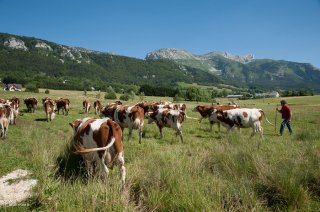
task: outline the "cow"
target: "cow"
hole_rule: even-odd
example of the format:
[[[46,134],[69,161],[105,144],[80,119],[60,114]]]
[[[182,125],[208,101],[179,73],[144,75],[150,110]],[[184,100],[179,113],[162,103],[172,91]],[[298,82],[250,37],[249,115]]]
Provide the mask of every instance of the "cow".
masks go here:
[[[88,114],[90,110],[91,106],[91,103],[89,99],[87,99],[83,101],[83,104],[84,114]]]
[[[52,121],[55,117],[56,105],[54,101],[55,100],[50,99],[46,99],[43,103],[43,108],[46,114],[46,118],[47,122]]]
[[[181,125],[185,118],[186,117],[185,112],[179,110],[175,110],[164,108],[160,109],[156,110],[158,111],[148,113],[149,118],[148,119],[148,124],[155,122],[159,128],[161,139],[163,138],[163,134],[162,129],[164,127],[172,128],[176,131],[176,135],[180,137],[182,142],[184,142],[181,129]]]
[[[10,100],[11,102],[14,101],[16,102],[18,109],[20,105],[20,99],[17,97],[12,97]]]
[[[24,99],[24,102],[27,108],[27,112],[32,112],[34,113],[37,107],[37,99],[34,97],[31,97]]]
[[[74,132],[72,140],[72,145],[75,149],[75,153],[82,155],[86,165],[88,172],[95,163],[95,171],[99,173],[101,177],[107,177],[109,172],[109,168],[112,169],[115,164],[119,167],[120,174],[122,186],[123,189],[125,183],[126,171],[124,164],[124,154],[122,140],[122,132],[120,126],[109,118],[100,119],[92,118],[84,118],[75,120],[69,124],[72,128]]]
[[[103,109],[100,116],[103,117],[108,117],[110,118],[120,125],[121,129],[128,128],[129,132],[129,135],[128,140],[130,141],[132,137],[132,130],[134,129],[138,129],[139,131],[139,143],[141,143],[142,137],[142,132],[144,121],[144,109],[138,106],[126,106],[114,104],[111,104]]]
[[[0,134],[1,138],[5,139],[6,137],[7,132],[9,123],[9,121],[7,117],[7,109],[2,105],[0,105]]]
[[[144,113],[145,115],[152,110],[153,106],[155,103],[147,102],[142,102],[138,103],[135,105],[141,107],[144,111]]]
[[[210,131],[212,131],[213,127],[213,126],[216,122],[218,125],[218,130],[220,133],[220,123],[217,119],[214,112],[214,114],[212,113],[216,110],[227,110],[237,108],[239,108],[239,106],[235,105],[210,105],[212,106],[204,105],[197,105],[196,107],[191,110],[194,112],[199,112],[201,116],[199,120],[199,123],[201,123],[202,119],[207,118],[209,118],[210,127]]]
[[[59,115],[60,108],[61,109],[63,114],[66,115],[68,115],[69,111],[69,107],[70,103],[69,99],[60,98],[60,99],[55,100],[57,111]]]
[[[8,102],[4,104],[1,104],[0,107],[4,108],[6,118],[7,118],[9,124],[15,124],[16,120],[16,114],[13,108],[11,107],[12,103],[13,102]]]
[[[100,101],[98,100],[97,99],[94,103],[95,114],[98,115],[99,115],[102,109],[102,105]]]
[[[222,125],[227,128],[228,132],[228,133],[233,129],[236,127],[241,128],[247,128],[251,127],[252,128],[252,132],[251,137],[255,135],[255,133],[259,132],[262,139],[263,135],[262,120],[264,115],[267,121],[270,125],[274,125],[266,118],[264,111],[262,109],[250,108],[237,108],[235,109],[225,110],[221,110],[221,109],[214,112],[217,114],[217,118]]]

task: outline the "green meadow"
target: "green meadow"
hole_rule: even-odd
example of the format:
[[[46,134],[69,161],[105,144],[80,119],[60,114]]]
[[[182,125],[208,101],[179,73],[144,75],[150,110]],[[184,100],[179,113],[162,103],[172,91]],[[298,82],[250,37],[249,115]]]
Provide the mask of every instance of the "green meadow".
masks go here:
[[[43,211],[320,211],[320,96],[285,98],[291,106],[293,111],[292,125],[295,132],[290,136],[287,129],[282,137],[277,136],[281,121],[280,113],[277,117],[277,129],[263,121],[264,137],[262,141],[257,135],[250,139],[251,129],[242,129],[240,134],[236,131],[228,135],[222,125],[220,134],[216,124],[213,132],[209,132],[209,123],[206,118],[200,123],[196,120],[188,119],[183,124],[184,144],[179,140],[172,129],[164,128],[164,138],[160,139],[159,131],[154,123],[149,125],[145,119],[142,144],[138,144],[138,132],[134,130],[132,141],[128,141],[128,129],[124,130],[125,165],[127,172],[127,177],[124,191],[120,191],[119,171],[117,167],[110,171],[109,177],[105,180],[88,177],[80,157],[71,153],[69,144],[73,133],[69,123],[78,118],[97,117],[92,108],[89,114],[82,114],[82,101],[88,97],[92,102],[96,99],[96,92],[88,92],[86,97],[82,91],[66,91],[50,90],[50,94],[45,94],[43,89],[39,94],[23,92],[8,92],[0,91],[0,98],[19,97],[21,101],[20,110],[23,115],[19,116],[16,125],[10,125],[6,140],[0,139],[0,177],[18,168],[30,170],[33,178],[38,180],[38,184],[33,190],[33,196],[18,206],[0,208],[5,211],[24,211],[28,210]],[[60,97],[69,98],[71,102],[71,109],[68,116],[59,115],[51,122],[45,121],[45,114],[42,108],[41,99],[46,96],[56,98]],[[239,100],[240,107],[259,108],[264,110],[267,118],[275,124],[276,108],[281,99]],[[38,99],[38,108],[35,113],[26,113],[23,98],[34,96]],[[201,115],[190,110],[198,104],[210,104],[208,103],[186,102],[188,116],[197,118]],[[171,98],[157,97],[144,97],[146,101],[172,100]],[[138,96],[133,101],[124,103],[130,105],[140,101]],[[110,102],[103,99],[105,94],[101,93],[101,99],[104,105]],[[228,103],[228,99],[217,99],[221,103]]]

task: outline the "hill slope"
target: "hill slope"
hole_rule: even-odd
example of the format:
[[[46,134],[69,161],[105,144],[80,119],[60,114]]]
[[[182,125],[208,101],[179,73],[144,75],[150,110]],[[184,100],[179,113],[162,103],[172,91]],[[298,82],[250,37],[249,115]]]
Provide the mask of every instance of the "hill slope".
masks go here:
[[[309,64],[270,60],[255,60],[252,55],[239,56],[218,52],[213,52],[203,55],[195,55],[183,50],[171,49],[161,49],[148,54],[145,60],[116,55],[110,53],[98,52],[76,47],[71,47],[36,38],[0,33],[0,78],[5,82],[14,82],[23,84],[34,83],[41,87],[65,89],[80,89],[92,87],[102,88],[111,84],[149,84],[155,86],[175,86],[177,82],[194,83],[205,85],[215,85],[221,83],[243,86],[257,86],[263,88],[277,88],[286,89],[290,88],[313,89],[320,92],[320,70]]]
[[[174,85],[178,81],[190,83],[210,84],[211,83],[220,83],[221,81],[217,76],[194,69],[196,68],[182,66],[170,61],[149,61],[106,53],[92,51],[81,48],[65,46],[36,38],[25,37],[0,33],[0,77],[23,84],[34,81],[40,86],[51,88],[81,89],[89,86],[100,87],[108,83],[138,84],[148,84],[166,86]],[[64,80],[68,80],[67,84],[62,83]]]

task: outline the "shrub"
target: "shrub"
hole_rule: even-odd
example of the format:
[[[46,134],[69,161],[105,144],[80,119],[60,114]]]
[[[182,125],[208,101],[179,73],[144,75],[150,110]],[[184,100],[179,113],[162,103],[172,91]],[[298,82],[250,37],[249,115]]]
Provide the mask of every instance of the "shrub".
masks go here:
[[[111,93],[106,93],[104,98],[107,99],[117,99],[116,93],[114,92],[109,92]]]
[[[39,92],[39,88],[34,84],[27,84],[25,87],[25,91],[28,92],[40,93]]]
[[[129,94],[124,94],[120,96],[120,100],[127,101],[131,98]]]
[[[49,89],[46,89],[45,92],[45,94],[49,94],[50,93]]]
[[[179,95],[177,94],[176,94],[173,99],[174,102],[184,101],[185,99]]]

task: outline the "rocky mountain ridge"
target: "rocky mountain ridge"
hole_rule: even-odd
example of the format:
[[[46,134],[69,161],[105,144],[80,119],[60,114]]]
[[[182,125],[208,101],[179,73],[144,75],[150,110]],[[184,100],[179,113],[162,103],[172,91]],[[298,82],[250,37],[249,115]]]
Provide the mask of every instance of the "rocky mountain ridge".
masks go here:
[[[227,52],[223,52],[215,51],[202,55],[196,55],[182,49],[170,48],[162,48],[164,49],[159,49],[154,51],[147,54],[145,58],[147,60],[157,60],[161,59],[178,60],[191,60],[189,59],[196,60],[209,60],[217,56],[221,56],[228,59],[245,64],[251,62],[255,59],[254,58],[253,54],[241,55],[234,55]]]

